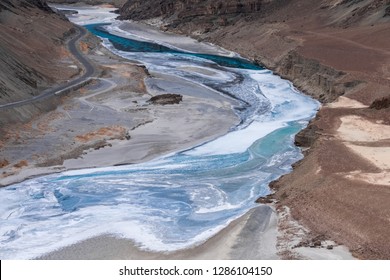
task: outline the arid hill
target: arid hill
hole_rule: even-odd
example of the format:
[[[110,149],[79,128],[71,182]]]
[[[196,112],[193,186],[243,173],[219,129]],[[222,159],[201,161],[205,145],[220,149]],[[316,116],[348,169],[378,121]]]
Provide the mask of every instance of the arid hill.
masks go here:
[[[317,1],[313,2],[298,0],[299,1],[276,0],[227,0],[223,1],[205,0],[169,0],[165,1],[151,0],[130,0],[121,8],[121,15],[123,19],[145,19],[157,17],[161,17],[177,23],[183,26],[183,23],[200,19],[217,20],[225,19],[230,20],[232,24],[238,19],[244,17],[248,19],[259,19],[269,16],[287,16],[291,18],[296,18],[301,15],[305,14],[305,18],[315,18],[316,15],[329,16],[333,13],[333,23],[338,24],[349,24],[353,23],[364,24],[361,20],[377,21],[377,16],[388,16],[390,12],[389,2],[385,0],[345,0]],[[283,14],[289,9],[290,15]],[[306,14],[309,10],[315,14]],[[287,20],[283,17],[278,20]],[[219,26],[218,21],[214,25]],[[90,1],[93,2],[102,2],[100,1]]]
[[[184,20],[189,21],[199,17],[216,16],[220,17],[225,15],[229,15],[233,16],[242,13],[248,14],[249,13],[258,13],[262,11],[264,3],[271,1],[255,0],[246,0],[242,1],[232,0],[221,1],[199,0],[179,0],[157,1],[150,0],[146,1],[134,0],[136,1],[128,1],[121,10],[122,19],[128,18],[135,19],[147,19],[153,17],[157,17],[161,16],[165,18],[177,19],[181,22]]]
[[[75,31],[72,24],[68,20],[52,11],[45,1],[39,0],[3,0],[0,4],[0,104],[5,104],[11,102],[28,99],[54,84],[66,80],[79,73],[79,69],[75,65],[72,57],[67,50],[65,46],[65,42]],[[16,120],[22,120],[29,117],[35,110],[26,106],[22,109],[24,113],[20,111],[9,111],[7,115],[13,115]],[[2,111],[2,121],[6,121],[7,117]]]

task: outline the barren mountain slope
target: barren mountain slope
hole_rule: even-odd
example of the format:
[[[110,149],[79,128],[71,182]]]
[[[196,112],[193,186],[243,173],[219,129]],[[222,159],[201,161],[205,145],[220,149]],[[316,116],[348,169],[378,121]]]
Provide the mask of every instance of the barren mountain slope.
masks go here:
[[[5,104],[11,102],[28,99],[35,95],[39,94],[42,90],[56,83],[66,80],[79,73],[79,69],[75,65],[72,57],[67,50],[65,46],[65,41],[74,32],[73,26],[69,21],[53,12],[47,5],[45,1],[37,0],[4,0],[0,4],[0,104]],[[23,120],[23,113],[10,110],[7,112],[2,112],[2,123],[6,120],[8,115],[21,114],[19,119]],[[26,106],[23,111],[30,111]]]

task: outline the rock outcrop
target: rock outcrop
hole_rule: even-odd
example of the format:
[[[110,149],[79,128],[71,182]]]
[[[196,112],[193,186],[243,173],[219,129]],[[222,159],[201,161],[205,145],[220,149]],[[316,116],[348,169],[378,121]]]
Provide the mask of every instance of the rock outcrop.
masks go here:
[[[160,94],[162,95],[158,95],[154,96],[147,101],[150,103],[156,105],[165,105],[178,104],[183,101],[183,96],[179,94]]]
[[[380,110],[390,108],[390,96],[386,96],[388,97],[379,98],[381,99],[376,99],[370,106],[371,110],[372,109]]]

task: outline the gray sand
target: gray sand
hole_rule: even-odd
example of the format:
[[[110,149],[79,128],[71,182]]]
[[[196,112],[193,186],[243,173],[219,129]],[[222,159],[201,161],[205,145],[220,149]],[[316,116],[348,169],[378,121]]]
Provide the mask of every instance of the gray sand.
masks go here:
[[[192,248],[171,253],[165,252],[150,252],[139,249],[132,241],[111,236],[98,236],[51,253],[42,257],[42,259],[125,259],[141,260],[144,259],[150,260],[155,259],[243,259],[278,259],[276,252],[277,224],[277,215],[271,207],[265,205],[261,205],[249,211],[249,212],[240,218],[234,221],[227,227],[211,238],[204,243]]]

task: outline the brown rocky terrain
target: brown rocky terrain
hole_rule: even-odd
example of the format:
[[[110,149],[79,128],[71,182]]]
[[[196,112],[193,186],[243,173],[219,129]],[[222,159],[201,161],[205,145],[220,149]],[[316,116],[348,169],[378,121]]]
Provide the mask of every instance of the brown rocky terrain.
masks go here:
[[[47,5],[45,1],[39,0],[4,0],[0,4],[0,105],[30,98],[41,93],[45,89],[53,85],[67,80],[76,75],[81,71],[76,65],[65,45],[66,40],[70,38],[75,31],[72,24],[68,20],[52,11]],[[10,120],[25,121],[44,110],[50,105],[42,105],[38,107],[33,105],[23,107],[23,109],[11,109],[1,114],[0,125]]]
[[[346,245],[357,258],[390,259],[390,190],[390,137],[389,133],[390,111],[388,104],[390,90],[390,0],[285,1],[281,0],[246,1],[194,1],[189,0],[165,1],[148,0],[144,1],[128,1],[120,11],[122,19],[144,20],[151,23],[162,22],[161,28],[212,42],[239,53],[262,64],[294,82],[301,90],[322,102],[323,106],[308,128],[296,136],[297,144],[305,148],[305,159],[294,166],[294,171],[271,185],[277,191],[273,197],[279,206],[289,205],[293,217],[309,228],[314,236],[321,236]],[[153,17],[160,20],[147,21]]]
[[[231,0],[224,1],[196,0],[184,0],[178,1],[174,0],[162,1],[144,1],[136,0],[134,1],[129,1],[121,8],[121,15],[122,19],[130,18],[139,20],[162,16],[166,18],[174,18],[179,25],[186,21],[189,22],[195,18],[213,16],[217,16],[216,19],[225,15],[231,15],[235,16],[239,13],[251,13],[260,11],[263,3],[268,1],[256,0],[243,1]]]

